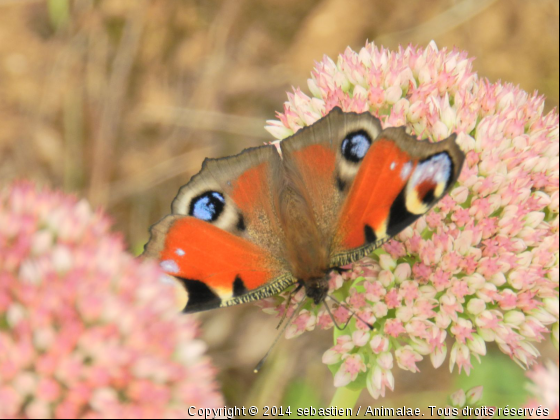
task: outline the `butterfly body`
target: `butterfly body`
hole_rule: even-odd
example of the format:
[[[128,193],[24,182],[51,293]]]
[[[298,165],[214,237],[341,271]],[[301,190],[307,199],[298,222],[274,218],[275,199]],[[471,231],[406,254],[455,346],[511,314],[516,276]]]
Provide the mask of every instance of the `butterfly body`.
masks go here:
[[[424,214],[453,187],[465,158],[455,142],[455,136],[438,143],[421,142],[406,133],[404,127],[382,129],[380,122],[370,114],[345,113],[336,107],[325,117],[280,143],[281,155],[273,145],[248,149],[235,156],[219,159],[206,159],[200,172],[181,188],[172,205],[172,213],[153,226],[143,255],[159,259],[164,270],[183,284],[190,296],[184,311],[191,312],[238,304],[271,296],[296,283],[305,288],[307,296],[317,304],[324,300],[328,292],[328,278],[331,271],[365,256]]]

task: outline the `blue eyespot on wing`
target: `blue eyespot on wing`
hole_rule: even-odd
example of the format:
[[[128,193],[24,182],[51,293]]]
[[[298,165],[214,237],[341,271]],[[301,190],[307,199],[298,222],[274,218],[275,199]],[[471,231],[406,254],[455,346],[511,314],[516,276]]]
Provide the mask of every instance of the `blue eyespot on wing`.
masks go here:
[[[207,191],[196,197],[191,202],[189,212],[190,215],[204,221],[215,221],[220,215],[223,212],[225,204],[225,200],[222,194],[214,191]]]
[[[372,141],[369,135],[365,131],[361,130],[356,132],[351,133],[342,141],[341,148],[342,155],[348,160],[355,163],[360,162],[365,156],[371,145]]]

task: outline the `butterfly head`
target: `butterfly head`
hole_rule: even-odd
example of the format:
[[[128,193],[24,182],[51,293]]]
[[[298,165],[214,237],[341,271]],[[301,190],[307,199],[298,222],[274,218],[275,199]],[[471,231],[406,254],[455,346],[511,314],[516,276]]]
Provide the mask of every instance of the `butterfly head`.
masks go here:
[[[324,301],[327,295],[329,290],[329,286],[327,277],[315,277],[307,279],[303,282],[305,288],[307,297],[312,299],[315,304],[317,305]]]

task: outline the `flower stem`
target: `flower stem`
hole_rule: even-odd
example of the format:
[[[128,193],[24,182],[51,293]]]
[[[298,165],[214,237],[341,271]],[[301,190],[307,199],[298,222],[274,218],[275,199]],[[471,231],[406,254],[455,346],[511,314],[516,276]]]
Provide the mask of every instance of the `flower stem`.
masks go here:
[[[353,409],[362,391],[361,389],[357,390],[353,390],[346,387],[338,387],[328,407],[334,407],[346,409],[349,408]],[[350,418],[351,416],[344,415],[340,416],[334,413],[332,417],[343,418]]]

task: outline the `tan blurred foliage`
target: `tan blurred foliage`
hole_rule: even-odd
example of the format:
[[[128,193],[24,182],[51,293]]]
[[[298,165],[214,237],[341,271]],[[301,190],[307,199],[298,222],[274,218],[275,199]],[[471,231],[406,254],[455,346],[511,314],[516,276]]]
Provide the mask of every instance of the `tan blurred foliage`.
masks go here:
[[[558,0],[433,0],[427,1],[337,0],[0,0],[0,184],[16,178],[28,178],[88,197],[94,205],[104,206],[135,249],[146,241],[148,226],[167,213],[177,189],[199,170],[203,158],[228,155],[271,139],[262,127],[281,107],[292,85],[307,91],[306,82],[314,62],[326,54],[333,58],[348,46],[358,50],[369,38],[390,48],[411,43],[425,46],[433,38],[439,47],[456,45],[474,55],[477,72],[493,81],[500,79],[546,94],[548,110],[558,105]],[[332,394],[332,376],[319,360],[332,338],[331,332],[316,332],[281,344],[266,371],[257,378],[250,371],[274,337],[274,321],[252,306],[218,311],[204,316],[205,334],[222,373],[226,394],[231,404],[280,403],[284,384],[295,377],[306,377],[328,397]],[[445,373],[442,368],[437,374],[396,376],[400,391],[405,392],[422,382],[422,387],[446,390]]]

